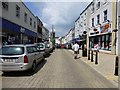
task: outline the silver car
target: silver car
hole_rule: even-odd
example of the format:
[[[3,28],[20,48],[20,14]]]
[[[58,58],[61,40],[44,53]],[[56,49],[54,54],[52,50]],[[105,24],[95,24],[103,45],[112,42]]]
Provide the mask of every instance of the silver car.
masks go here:
[[[31,69],[29,70],[34,71],[36,67],[36,66],[40,61],[44,60],[44,58],[43,54],[42,54],[38,52],[37,53],[37,49],[36,46],[31,44],[32,45],[7,45],[3,46],[0,50],[0,66],[2,66],[1,71],[5,72],[10,71],[22,71]]]

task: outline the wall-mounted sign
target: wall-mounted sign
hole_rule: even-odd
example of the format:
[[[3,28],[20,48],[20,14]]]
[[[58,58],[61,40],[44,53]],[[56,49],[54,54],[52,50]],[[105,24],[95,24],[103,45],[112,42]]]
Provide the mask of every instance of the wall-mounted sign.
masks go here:
[[[25,32],[25,28],[21,27],[20,30],[20,32],[24,33]]]
[[[100,33],[110,32],[109,31],[109,27],[110,27],[108,23],[106,24],[105,25],[100,27]]]

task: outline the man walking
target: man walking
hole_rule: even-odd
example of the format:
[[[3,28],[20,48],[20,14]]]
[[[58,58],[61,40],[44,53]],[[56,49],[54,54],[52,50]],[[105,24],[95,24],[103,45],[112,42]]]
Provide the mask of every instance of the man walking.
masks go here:
[[[72,47],[72,48],[74,52],[74,59],[77,59],[77,57],[79,53],[79,46],[76,41],[75,43]]]

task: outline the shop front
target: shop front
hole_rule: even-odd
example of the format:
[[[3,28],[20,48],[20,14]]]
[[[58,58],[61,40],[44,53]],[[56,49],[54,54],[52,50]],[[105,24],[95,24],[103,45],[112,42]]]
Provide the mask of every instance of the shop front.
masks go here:
[[[111,51],[112,38],[112,34],[111,30],[112,32],[111,28],[111,24],[107,23],[103,25],[101,25],[97,28],[93,28],[93,30],[91,34],[90,32],[89,39],[89,48],[92,48],[102,50]]]
[[[2,31],[1,29],[2,33],[2,44],[15,44],[26,43],[30,41],[30,42],[34,43],[35,42],[36,34],[36,33],[29,30],[16,24],[9,21],[5,19],[2,19]]]

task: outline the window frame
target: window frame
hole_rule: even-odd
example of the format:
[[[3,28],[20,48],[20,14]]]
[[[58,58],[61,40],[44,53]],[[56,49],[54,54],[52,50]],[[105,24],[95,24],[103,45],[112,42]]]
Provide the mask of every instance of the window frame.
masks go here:
[[[107,8],[104,12],[104,22],[108,21],[107,20],[108,11]]]
[[[30,26],[32,26],[32,18],[30,16]]]
[[[20,18],[20,8],[17,4],[16,7],[16,17]]]
[[[98,14],[97,17],[97,24],[100,24],[100,14]]]
[[[27,13],[25,11],[24,16],[24,22],[28,23],[27,22]]]
[[[2,8],[5,8],[3,9],[8,10],[9,7],[8,2],[2,2]]]
[[[94,18],[92,18],[92,27],[94,27]]]

